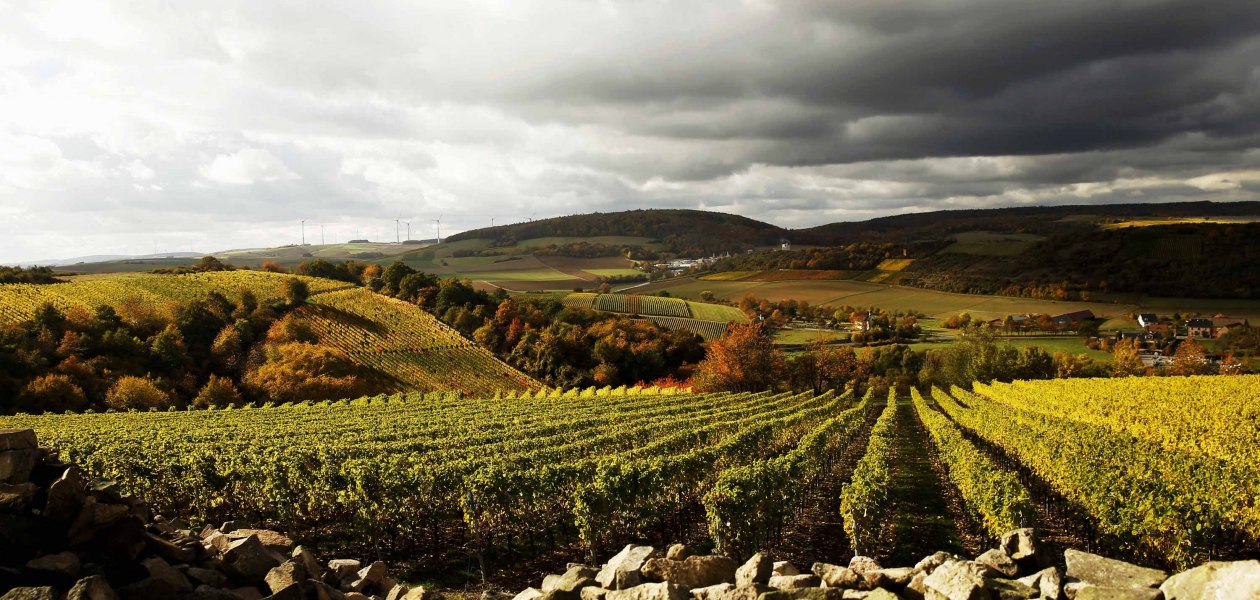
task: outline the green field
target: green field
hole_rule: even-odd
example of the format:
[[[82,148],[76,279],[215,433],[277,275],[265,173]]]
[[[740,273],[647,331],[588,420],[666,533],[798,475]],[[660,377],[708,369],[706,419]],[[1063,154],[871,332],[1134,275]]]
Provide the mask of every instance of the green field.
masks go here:
[[[957,233],[953,237],[954,243],[942,250],[943,253],[951,253],[987,256],[1016,256],[1023,253],[1045,237],[1039,235],[1011,233],[998,233],[982,231]]]
[[[821,339],[831,342],[848,342],[850,334],[843,331],[829,330],[781,329],[775,335],[774,343],[778,345],[804,345]]]
[[[747,321],[747,317],[737,307],[705,303],[701,302],[687,301],[693,319],[724,323],[727,322],[737,322],[742,323]]]

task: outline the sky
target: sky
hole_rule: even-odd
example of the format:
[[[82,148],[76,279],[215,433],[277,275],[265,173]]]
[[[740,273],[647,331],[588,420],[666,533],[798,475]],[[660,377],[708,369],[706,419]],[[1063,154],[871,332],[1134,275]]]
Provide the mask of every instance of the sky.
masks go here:
[[[308,242],[363,238],[392,242],[395,218],[411,222],[413,239],[431,238],[438,218],[444,233],[535,218],[637,208],[693,208],[732,212],[791,228],[936,209],[1052,204],[1260,199],[1260,4],[1253,0],[889,0],[815,1],[503,0],[402,1],[220,0],[0,0],[0,262],[88,255],[212,250],[297,243],[303,218]]]

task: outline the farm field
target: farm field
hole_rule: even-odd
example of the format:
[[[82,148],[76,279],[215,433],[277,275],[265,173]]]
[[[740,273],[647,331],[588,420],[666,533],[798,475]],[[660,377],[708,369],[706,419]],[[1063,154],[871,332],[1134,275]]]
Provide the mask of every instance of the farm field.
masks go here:
[[[845,331],[831,330],[782,329],[775,333],[775,344],[798,346],[808,344],[820,339],[831,341],[848,342],[851,333]]]
[[[641,315],[661,327],[673,330],[682,329],[696,333],[707,339],[715,339],[722,336],[726,329],[726,324],[731,322],[742,323],[747,322],[747,317],[737,307],[705,303],[672,298],[626,294],[571,293],[560,301],[567,307],[618,313],[629,315]]]
[[[484,565],[494,582],[515,561],[561,564],[639,540],[658,544],[678,539],[679,527],[691,530],[691,541],[742,559],[758,549],[771,549],[790,559],[836,561],[860,551],[880,560],[918,556],[939,549],[973,552],[988,539],[1019,526],[1038,526],[1045,541],[1103,551],[1162,568],[1260,552],[1260,479],[1256,472],[1257,431],[1236,424],[1256,417],[1260,376],[1217,377],[1019,382],[894,395],[755,393],[697,394],[674,390],[611,388],[465,397],[449,394],[410,394],[248,409],[0,417],[0,427],[28,428],[94,475],[114,479],[165,512],[216,522],[234,517],[283,526],[301,543],[346,548],[381,540],[379,554],[418,556],[418,568],[447,573],[446,585],[467,585]],[[843,525],[818,526],[809,515],[836,514]]]
[[[1160,218],[1134,219],[1102,224],[1101,227],[1105,229],[1115,229],[1131,227],[1145,227],[1162,225],[1216,223],[1220,224],[1245,223],[1260,221],[1260,216],[1241,216],[1237,217],[1192,217],[1178,218],[1174,217]]]
[[[1039,347],[1049,353],[1062,352],[1072,355],[1084,354],[1096,361],[1105,363],[1113,361],[1112,353],[1100,350],[1094,350],[1086,347],[1078,337],[1060,336],[1027,336],[998,337],[997,342],[1009,344],[1017,348],[1034,347]],[[915,350],[926,350],[946,347],[950,342],[929,342],[927,343],[917,343],[908,345]]]
[[[961,232],[952,236],[954,242],[940,252],[1003,257],[1018,256],[1034,246],[1037,242],[1045,238],[1039,235],[1011,233],[998,233],[982,231]]]

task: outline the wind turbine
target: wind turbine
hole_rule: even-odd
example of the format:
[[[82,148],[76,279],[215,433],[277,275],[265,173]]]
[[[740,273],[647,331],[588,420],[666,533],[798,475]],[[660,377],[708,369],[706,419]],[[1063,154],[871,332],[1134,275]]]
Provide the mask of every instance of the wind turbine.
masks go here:
[[[442,239],[440,225],[441,217],[444,215],[440,215],[438,218],[433,220],[437,231],[437,240],[440,245]]]
[[[410,225],[410,221],[406,222],[405,222],[407,230],[407,234],[406,238],[408,241],[411,240]]]
[[[396,243],[401,243],[401,240],[399,238],[399,233],[400,219],[395,219],[396,229]]]
[[[303,220],[300,220],[302,232],[301,239],[301,245],[305,246],[304,227],[305,223],[305,219],[301,219]]]
[[[320,224],[321,241],[321,245],[326,245],[325,238],[325,226],[324,224]]]

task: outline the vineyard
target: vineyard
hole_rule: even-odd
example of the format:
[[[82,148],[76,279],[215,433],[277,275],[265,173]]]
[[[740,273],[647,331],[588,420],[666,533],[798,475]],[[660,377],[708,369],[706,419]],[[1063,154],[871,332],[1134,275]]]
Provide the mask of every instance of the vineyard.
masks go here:
[[[537,385],[533,380],[501,361],[486,349],[467,339],[428,313],[411,304],[382,296],[361,287],[322,294],[290,317],[306,322],[322,344],[340,349],[357,362],[370,367],[390,378],[403,390],[452,390],[472,394],[484,394],[511,389],[521,390]]]
[[[1256,555],[1260,517],[1254,424],[1256,377],[1200,377],[1151,380],[1078,380],[986,385],[857,399],[852,393],[693,393],[688,390],[628,388],[515,392],[470,398],[457,394],[411,394],[241,409],[4,417],[0,427],[28,427],[94,474],[118,481],[164,511],[203,515],[210,522],[239,518],[283,528],[303,540],[394,556],[416,557],[434,565],[472,564],[490,572],[555,551],[571,559],[604,555],[632,540],[698,540],[739,558],[763,548],[827,561],[855,551],[876,555],[898,548],[978,547],[1017,527],[1047,528],[1059,542],[1108,549],[1157,565],[1185,565],[1207,559]],[[452,339],[372,336],[319,313],[321,330],[355,352],[384,353],[458,342]],[[349,308],[362,300],[356,290],[323,294],[313,313]],[[908,514],[938,521],[938,533],[920,536],[904,524]],[[376,306],[365,313],[380,323],[402,318]],[[934,461],[911,461],[915,448],[924,448]]]
[[[170,302],[184,302],[208,297],[214,291],[236,301],[241,289],[250,289],[263,303],[283,299],[283,287],[286,281],[295,276],[253,271],[233,271],[173,275],[139,274],[98,275],[75,277],[68,283],[40,285],[26,284],[0,284],[0,320],[13,323],[29,320],[39,306],[49,302],[63,310],[77,307],[90,310],[101,305],[118,307],[128,302],[139,302],[148,306],[159,307]],[[320,278],[300,277],[307,283],[313,295],[352,287],[347,283]]]
[[[707,340],[719,338],[725,333],[728,322],[747,322],[746,316],[736,307],[695,302],[674,298],[625,294],[572,293],[565,296],[561,302],[566,307],[641,316],[663,328],[671,330],[686,330],[697,334]]]

